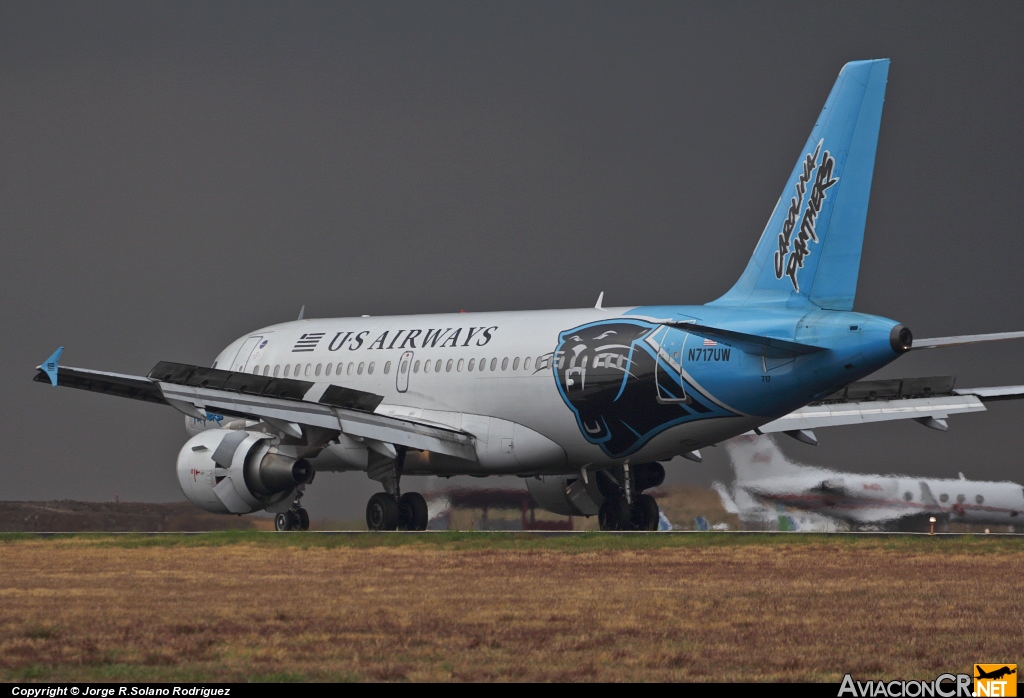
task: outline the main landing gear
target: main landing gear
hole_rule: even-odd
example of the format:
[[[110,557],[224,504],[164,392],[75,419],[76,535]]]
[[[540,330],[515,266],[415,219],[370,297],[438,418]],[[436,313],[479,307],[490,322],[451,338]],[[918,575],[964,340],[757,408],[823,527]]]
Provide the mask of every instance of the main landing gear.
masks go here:
[[[401,493],[399,485],[405,458],[405,449],[399,449],[395,458],[393,473],[383,482],[389,491],[375,494],[369,499],[366,510],[366,520],[368,531],[391,531],[395,530],[412,531],[426,531],[428,519],[428,511],[426,501],[422,495],[415,492]]]
[[[390,531],[397,530],[420,531],[426,530],[428,518],[426,501],[420,493],[410,492],[401,495],[397,498],[391,494],[382,492],[373,495],[367,504],[366,515],[367,528],[372,531]]]
[[[660,485],[664,480],[665,473],[662,465],[658,463],[646,463],[631,467],[628,465],[597,473],[599,488],[606,499],[599,509],[598,518],[599,526],[602,531],[657,531],[660,515],[660,511],[656,501],[651,495],[641,494],[642,490]]]
[[[301,495],[296,497],[288,511],[279,513],[275,517],[275,531],[309,531],[310,521],[308,513],[304,508],[300,506],[300,499]]]

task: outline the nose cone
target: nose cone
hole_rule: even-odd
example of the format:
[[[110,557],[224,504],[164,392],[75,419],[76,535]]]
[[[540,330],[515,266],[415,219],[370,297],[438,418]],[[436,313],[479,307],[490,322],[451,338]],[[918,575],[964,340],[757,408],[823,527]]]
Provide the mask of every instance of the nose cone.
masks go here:
[[[889,338],[890,345],[893,351],[898,354],[904,354],[912,348],[913,338],[911,330],[903,324],[897,324],[892,328]]]

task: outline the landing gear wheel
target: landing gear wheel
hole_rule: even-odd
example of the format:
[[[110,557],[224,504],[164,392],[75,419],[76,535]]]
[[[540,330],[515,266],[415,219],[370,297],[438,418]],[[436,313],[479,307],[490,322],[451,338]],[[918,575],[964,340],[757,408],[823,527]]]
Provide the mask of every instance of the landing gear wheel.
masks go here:
[[[309,531],[310,521],[308,513],[304,508],[299,508],[293,512],[295,513],[297,520],[297,529],[303,531]]]
[[[292,526],[293,520],[291,515],[290,517],[291,511],[279,513],[275,516],[275,531],[287,531],[292,530]]]
[[[657,531],[660,513],[656,500],[651,495],[641,494],[635,498],[632,508],[631,524],[634,529],[640,531]]]
[[[428,513],[426,501],[421,494],[414,492],[408,492],[401,496],[398,503],[400,513],[398,526],[399,530],[420,531],[426,530],[428,519]]]
[[[392,531],[397,528],[400,516],[399,505],[393,496],[385,493],[377,493],[371,497],[367,505],[366,514],[366,520],[368,531]]]
[[[631,523],[631,512],[630,507],[624,496],[614,496],[606,499],[600,508],[598,516],[599,522],[599,526],[602,531],[609,531],[628,530]]]

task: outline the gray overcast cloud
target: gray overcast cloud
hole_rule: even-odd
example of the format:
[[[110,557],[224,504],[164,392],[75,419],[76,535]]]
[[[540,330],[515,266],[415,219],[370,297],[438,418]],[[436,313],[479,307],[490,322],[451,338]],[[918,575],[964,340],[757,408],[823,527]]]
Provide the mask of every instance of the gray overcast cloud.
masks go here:
[[[0,213],[3,235],[3,498],[180,501],[173,463],[186,438],[181,417],[170,409],[32,383],[33,368],[62,344],[65,364],[144,375],[159,359],[206,364],[235,336],[295,316],[302,304],[316,317],[590,306],[604,290],[606,305],[707,302],[726,290],[742,270],[837,74],[849,59],[892,58],[856,309],[902,320],[920,337],[1024,329],[1021,305],[1024,73],[1021,3],[417,2],[146,2],[37,3],[8,0],[0,5]],[[983,415],[954,418],[946,435],[908,424],[822,430],[819,448],[782,444],[796,459],[853,470],[1024,480],[1018,466],[1024,405],[1002,403]],[[914,353],[889,367],[886,376],[956,374],[960,387],[1024,382],[1024,342]],[[333,509],[358,517],[375,484],[355,474],[321,474],[305,503],[316,516]],[[724,455],[710,448],[704,464],[673,463],[671,479],[701,482],[726,477]]]

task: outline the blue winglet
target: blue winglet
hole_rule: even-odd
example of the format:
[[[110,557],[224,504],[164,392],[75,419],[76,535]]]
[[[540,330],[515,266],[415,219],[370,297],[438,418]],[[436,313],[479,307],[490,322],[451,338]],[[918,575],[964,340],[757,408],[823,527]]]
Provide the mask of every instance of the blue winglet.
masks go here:
[[[41,370],[49,377],[52,386],[56,387],[57,385],[58,361],[65,347],[61,346],[46,360],[38,367]]]

